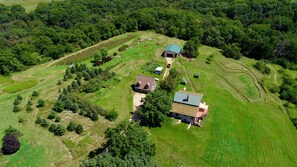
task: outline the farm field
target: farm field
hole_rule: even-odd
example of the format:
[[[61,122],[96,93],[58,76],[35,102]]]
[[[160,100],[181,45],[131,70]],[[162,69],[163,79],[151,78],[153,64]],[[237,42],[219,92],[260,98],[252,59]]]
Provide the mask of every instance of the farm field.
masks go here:
[[[177,125],[173,124],[178,120],[167,118],[162,128],[147,129],[150,139],[156,143],[157,153],[155,160],[163,166],[297,166],[297,132],[286,114],[280,107],[281,102],[275,95],[268,92],[258,83],[263,75],[251,67],[256,61],[245,58],[239,61],[231,60],[223,57],[218,49],[202,46],[199,57],[193,61],[179,57],[173,63],[172,68],[177,68],[189,82],[186,86],[188,90],[203,93],[203,100],[209,104],[210,108],[209,115],[204,119],[202,128],[192,127],[187,131],[187,124],[182,123]],[[52,166],[78,166],[80,161],[86,157],[89,152],[97,148],[104,142],[103,133],[107,128],[113,126],[122,120],[128,120],[133,107],[132,102],[133,92],[130,87],[135,81],[135,77],[139,74],[148,75],[159,79],[163,77],[144,70],[144,67],[152,63],[166,67],[166,60],[160,55],[167,44],[173,43],[183,46],[184,41],[149,32],[137,32],[122,35],[103,42],[97,45],[99,50],[101,44],[111,45],[109,54],[117,53],[113,60],[100,67],[115,73],[119,82],[110,88],[102,89],[94,93],[86,95],[90,101],[106,109],[114,109],[119,113],[119,117],[114,123],[103,119],[93,122],[86,118],[65,112],[61,113],[62,125],[72,119],[84,124],[86,131],[82,136],[67,132],[63,137],[56,137],[34,123],[37,115],[47,115],[58,94],[58,89],[66,86],[69,81],[57,86],[57,81],[62,79],[67,65],[63,65],[77,60],[91,66],[89,55],[94,53],[94,49],[86,50],[85,54],[71,54],[61,59],[37,66],[22,72],[16,73],[9,77],[0,77],[0,116],[2,120],[0,124],[0,129],[4,129],[11,125],[23,132],[21,139],[22,146],[19,152],[11,156],[0,156],[0,166]],[[23,110],[19,113],[12,113],[13,101],[17,95],[21,94],[26,102],[34,90],[41,92],[39,97],[46,100],[46,107],[40,111],[34,110],[31,114]],[[131,45],[128,49],[122,52],[116,50],[123,44]],[[214,60],[209,64],[205,63],[208,55],[215,55]],[[197,71],[201,74],[200,78],[196,80],[193,76]],[[26,122],[18,123],[19,118],[24,118]],[[114,41],[123,41],[120,44]],[[84,60],[78,58],[83,56]]]

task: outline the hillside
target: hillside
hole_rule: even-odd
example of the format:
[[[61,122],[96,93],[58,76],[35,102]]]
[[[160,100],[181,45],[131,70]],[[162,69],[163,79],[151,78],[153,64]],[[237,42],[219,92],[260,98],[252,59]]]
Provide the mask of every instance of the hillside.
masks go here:
[[[133,107],[132,102],[133,92],[130,85],[134,84],[136,75],[143,74],[160,78],[162,77],[155,74],[151,74],[143,68],[152,62],[166,67],[166,61],[161,55],[166,45],[172,43],[183,45],[185,41],[150,32],[137,32],[121,35],[98,44],[95,46],[48,63],[35,66],[27,70],[15,73],[8,77],[0,77],[0,116],[2,120],[0,124],[0,129],[4,129],[11,125],[23,132],[21,139],[22,146],[20,151],[11,156],[0,156],[0,166],[76,166],[87,156],[89,152],[96,149],[104,142],[103,133],[108,127],[112,127],[122,120],[128,120]],[[172,67],[178,69],[189,82],[186,86],[189,91],[195,91],[204,94],[204,99],[210,106],[209,115],[205,118],[203,128],[192,127],[187,131],[187,124],[182,123],[178,125],[173,124],[178,120],[168,118],[162,128],[155,128],[147,129],[151,139],[157,144],[157,154],[154,159],[163,166],[292,166],[297,166],[297,133],[288,116],[282,108],[282,103],[277,96],[264,89],[259,82],[263,77],[270,78],[269,82],[277,82],[277,72],[267,75],[262,74],[252,67],[257,61],[246,58],[237,61],[223,57],[218,49],[202,45],[199,49],[200,55],[195,59],[185,59],[180,57],[174,61]],[[62,80],[67,64],[77,61],[83,62],[90,66],[92,58],[86,58],[103,46],[106,47],[110,46],[109,54],[118,53],[112,60],[100,67],[115,73],[116,81],[112,81],[107,88],[98,90],[94,93],[82,95],[92,103],[110,110],[114,108],[119,114],[119,118],[113,123],[102,118],[94,122],[77,114],[66,112],[58,113],[62,119],[61,124],[66,125],[71,119],[83,124],[86,129],[82,136],[67,132],[63,137],[56,137],[45,129],[35,124],[37,115],[46,117],[58,96],[58,90],[67,86],[71,81],[66,81],[61,85],[57,85],[58,80]],[[39,98],[45,100],[45,107],[40,109],[34,108],[34,112],[28,113],[23,108],[34,90],[40,93]],[[22,111],[18,113],[12,113],[13,101],[17,95],[23,95]],[[122,52],[116,50],[124,44],[130,45],[128,49]],[[205,62],[210,55],[215,55],[213,60],[209,65]],[[202,76],[197,80],[193,76],[197,71]],[[20,118],[24,119],[24,123],[18,123]],[[276,69],[281,67],[270,65]],[[33,100],[35,106],[37,100]]]

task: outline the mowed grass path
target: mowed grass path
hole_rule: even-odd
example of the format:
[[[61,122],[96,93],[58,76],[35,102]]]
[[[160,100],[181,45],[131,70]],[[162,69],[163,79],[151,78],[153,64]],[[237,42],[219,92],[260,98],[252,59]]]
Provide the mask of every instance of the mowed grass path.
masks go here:
[[[186,60],[179,57],[173,64],[173,68],[179,69],[182,73],[183,77],[187,76],[194,87],[187,86],[189,90],[205,94],[203,100],[210,105],[209,115],[204,119],[202,128],[192,127],[187,131],[187,124],[173,125],[177,120],[168,118],[162,127],[147,129],[151,140],[156,143],[157,149],[156,161],[164,166],[297,166],[297,132],[286,114],[280,110],[274,94],[266,93],[268,101],[257,97],[262,90],[258,90],[251,75],[257,79],[262,75],[244,67],[248,65],[249,69],[255,61],[246,59],[234,62],[225,58],[220,54],[218,49],[204,46],[200,48],[200,56],[194,60]],[[36,80],[38,84],[15,93],[0,92],[0,105],[5,108],[0,108],[0,116],[2,120],[0,124],[1,130],[11,125],[21,130],[25,135],[21,138],[23,145],[20,151],[12,156],[0,156],[0,166],[17,166],[21,164],[25,166],[77,166],[80,160],[87,156],[88,151],[98,148],[103,141],[103,133],[106,128],[113,126],[120,121],[129,119],[132,108],[132,100],[133,92],[130,87],[135,81],[135,76],[141,74],[160,78],[160,76],[146,72],[140,68],[148,62],[157,63],[165,67],[167,62],[160,56],[166,45],[171,43],[183,45],[184,41],[148,32],[132,33],[141,37],[145,42],[136,43],[125,51],[120,53],[111,61],[103,65],[102,68],[111,68],[119,81],[113,87],[101,90],[93,94],[88,95],[89,100],[107,109],[114,109],[119,112],[119,119],[115,122],[110,123],[102,119],[94,123],[77,115],[66,113],[62,116],[68,119],[63,124],[72,119],[87,125],[85,136],[79,136],[69,133],[61,138],[55,137],[46,130],[33,124],[38,111],[29,114],[23,111],[17,114],[12,113],[12,102],[18,93],[28,98],[34,89],[41,92],[41,97],[51,104],[58,95],[56,83],[62,76],[66,66],[50,66],[54,63],[37,66],[23,72],[16,73],[10,78],[0,78],[0,89],[2,90],[13,82],[22,82],[28,80]],[[211,54],[215,54],[215,61],[209,65],[205,63],[206,59]],[[24,117],[28,123],[22,124],[17,123],[19,117]],[[198,80],[192,77],[197,71],[202,75]],[[244,96],[251,98],[255,102],[249,102]],[[217,63],[224,64],[224,71]],[[116,51],[118,47],[111,50],[111,54]],[[83,61],[90,65],[90,59]],[[42,109],[41,114],[46,115],[46,111]],[[129,40],[128,45],[133,43]],[[149,42],[149,38],[154,39]]]
[[[151,137],[157,144],[157,154],[154,158],[164,166],[297,166],[297,132],[286,114],[279,107],[277,101],[267,101],[258,97],[262,90],[256,86],[251,76],[256,77],[262,74],[255,75],[256,71],[250,72],[250,67],[246,68],[246,64],[252,65],[255,61],[245,59],[234,64],[233,60],[229,60],[221,56],[217,49],[204,46],[200,48],[200,56],[195,60],[185,60],[181,57],[173,63],[174,67],[179,69],[183,74],[187,72],[194,87],[195,91],[204,94],[203,100],[207,102],[210,106],[210,111],[208,116],[204,119],[202,128],[192,127],[187,131],[187,124],[173,125],[178,120],[168,118],[162,128],[156,128],[148,129]],[[224,71],[214,62],[209,65],[205,63],[206,59],[211,53],[216,55],[215,61],[224,63],[224,65],[235,70]],[[201,75],[200,79],[196,79],[192,76],[198,71]],[[239,97],[243,95],[255,101],[249,103],[247,99]],[[275,95],[266,92],[265,96],[271,97]],[[186,71],[182,69],[185,67]]]
[[[58,114],[62,119],[61,124],[65,126],[72,120],[83,124],[86,132],[81,136],[68,132],[64,137],[56,137],[51,133],[35,124],[36,116],[38,115],[46,118],[50,111],[51,107],[58,96],[58,89],[61,89],[67,86],[71,81],[64,82],[62,85],[57,85],[58,80],[62,80],[67,65],[55,65],[61,60],[57,60],[44,64],[35,66],[25,71],[15,73],[9,77],[0,77],[0,120],[0,138],[4,137],[3,131],[10,125],[20,130],[23,135],[21,138],[22,147],[16,154],[9,156],[0,155],[0,166],[78,166],[81,160],[85,158],[89,152],[99,147],[104,142],[103,138],[104,132],[108,127],[113,126],[122,120],[129,119],[129,113],[123,113],[130,109],[117,110],[120,114],[119,119],[115,122],[109,122],[102,118],[95,122],[81,116],[66,111]],[[38,111],[36,107],[32,113],[26,113],[25,108],[26,104],[30,97],[33,91],[37,91],[41,94],[38,98],[33,100],[33,105],[35,106],[39,98],[46,100],[46,106]],[[19,93],[24,97],[23,101],[20,105],[23,110],[19,113],[12,113],[13,101]],[[116,42],[120,39],[128,38],[134,40],[125,34],[103,42],[105,46],[109,42]],[[24,119],[25,123],[17,123],[20,118]],[[95,94],[95,97],[104,96],[104,95]],[[102,107],[109,109],[104,104]],[[53,121],[47,121],[53,124]],[[137,32],[134,36],[138,36]],[[112,47],[116,47],[114,43]],[[76,56],[76,54],[70,54]]]

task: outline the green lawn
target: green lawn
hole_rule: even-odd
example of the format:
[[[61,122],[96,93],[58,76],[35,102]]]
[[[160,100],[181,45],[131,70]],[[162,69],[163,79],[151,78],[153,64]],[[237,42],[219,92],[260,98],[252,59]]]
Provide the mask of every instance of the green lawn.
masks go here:
[[[209,104],[210,108],[209,114],[203,121],[203,128],[198,128],[193,126],[187,131],[187,124],[182,123],[178,125],[173,124],[178,120],[168,118],[161,128],[147,129],[151,140],[155,141],[157,148],[157,155],[153,158],[163,166],[297,166],[297,132],[286,114],[280,108],[281,103],[275,94],[265,92],[258,82],[263,76],[275,83],[273,75],[265,76],[251,67],[257,61],[245,58],[239,61],[224,58],[217,49],[205,46],[201,46],[199,58],[192,60],[186,60],[180,57],[173,63],[173,67],[181,71],[182,75],[188,79],[190,83],[186,85],[188,90],[203,93],[203,100]],[[149,32],[137,32],[132,34],[144,40],[138,43],[134,38],[123,43],[133,45],[123,52],[117,51],[120,46],[113,47],[109,52],[111,56],[115,51],[119,54],[113,60],[100,67],[109,69],[116,74],[116,78],[108,83],[108,87],[91,94],[83,95],[90,101],[101,106],[106,109],[115,109],[119,114],[119,118],[114,123],[101,118],[96,123],[74,113],[64,112],[57,114],[63,118],[61,124],[66,125],[71,120],[81,123],[85,126],[85,133],[81,136],[68,132],[64,137],[57,137],[35,124],[36,115],[47,116],[53,103],[57,97],[59,88],[63,88],[72,81],[65,82],[61,85],[57,85],[57,80],[62,80],[66,65],[58,65],[63,59],[33,67],[25,71],[16,73],[9,77],[0,77],[0,129],[4,129],[11,125],[20,130],[24,134],[21,138],[22,146],[20,151],[11,156],[0,156],[0,166],[55,166],[77,166],[81,160],[87,156],[88,152],[97,148],[104,142],[103,134],[106,129],[115,125],[120,121],[129,119],[132,108],[132,101],[133,93],[131,86],[135,81],[135,77],[140,74],[147,75],[157,78],[163,77],[150,73],[142,69],[149,61],[165,67],[167,62],[160,55],[167,44],[172,43],[183,45],[184,41]],[[46,99],[46,106],[38,111],[36,109],[31,113],[24,112],[24,107],[34,90],[40,91],[40,97],[33,100],[34,106],[38,98]],[[23,110],[16,114],[12,112],[13,101],[18,93],[25,97],[21,105]],[[214,61],[210,64],[206,64],[206,58],[211,54],[215,55]],[[114,42],[126,38],[127,34],[109,40]],[[30,86],[24,84],[14,85],[35,80],[37,84]],[[90,66],[92,57],[82,61]],[[200,72],[200,78],[196,80],[193,76],[196,72]],[[18,123],[19,118],[26,119],[25,123]],[[4,91],[9,88],[17,91]],[[74,55],[80,54],[70,54],[69,59]],[[73,59],[81,60],[78,56]],[[185,86],[179,85],[180,90]],[[0,138],[5,134],[1,133]]]

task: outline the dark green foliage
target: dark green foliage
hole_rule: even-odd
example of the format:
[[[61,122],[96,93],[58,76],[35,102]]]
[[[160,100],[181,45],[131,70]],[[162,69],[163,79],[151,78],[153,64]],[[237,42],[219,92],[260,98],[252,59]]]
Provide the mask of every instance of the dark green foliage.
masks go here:
[[[78,125],[78,124],[72,121],[70,121],[67,127],[67,130],[70,131],[75,131]]]
[[[141,67],[143,71],[144,70],[150,72],[151,74],[155,73],[155,69],[160,66],[159,64],[151,62],[147,62],[144,66]]]
[[[24,99],[23,98],[21,95],[17,95],[16,99],[20,101]]]
[[[32,106],[33,104],[31,100],[30,99],[27,103],[27,106]]]
[[[14,105],[18,105],[22,102],[20,100],[16,99],[15,99],[13,103]]]
[[[32,95],[33,97],[37,97],[39,94],[37,91],[33,91]]]
[[[125,50],[129,47],[129,45],[125,45],[127,44],[123,45],[117,50],[121,52]]]
[[[55,124],[51,124],[49,128],[50,133],[51,132],[55,132],[56,128],[57,130],[57,125]]]
[[[254,66],[255,68],[264,74],[270,74],[270,69],[265,62],[261,61],[259,62],[257,62]]]
[[[60,79],[57,84],[57,85],[61,85],[62,83],[62,81]]]
[[[43,120],[42,118],[38,116],[35,122],[36,124],[40,124],[44,121]]]
[[[63,101],[59,100],[57,100],[54,105],[52,109],[53,110],[57,112],[62,112],[64,110],[65,104]]]
[[[162,82],[161,80],[160,87],[160,88],[167,91],[167,92],[171,92],[175,90],[176,87],[179,82],[181,77],[179,71],[178,71],[175,69],[171,69],[169,74]]]
[[[37,108],[44,107],[45,103],[44,100],[40,99],[37,101],[37,105],[36,106]]]
[[[21,111],[21,108],[18,106],[14,106],[13,108],[13,112],[15,112],[16,113]]]
[[[30,106],[27,106],[26,111],[28,112],[32,112],[33,110],[34,109]]]
[[[146,96],[144,100],[144,104],[139,107],[137,111],[138,114],[142,124],[151,127],[160,127],[165,118],[169,112],[171,108],[172,101],[171,98],[166,91],[162,90],[154,90],[156,91],[150,93]]]
[[[2,153],[7,155],[16,153],[19,149],[21,145],[17,137],[13,135],[7,135],[3,138],[2,149],[1,147]]]
[[[44,128],[48,128],[49,124],[46,120],[47,119],[42,119],[41,124],[40,125]]]
[[[65,126],[64,128],[62,125],[58,125],[55,130],[54,133],[54,135],[59,136],[63,136],[66,132]]]
[[[80,124],[79,123],[75,129],[75,132],[78,134],[82,134],[84,131],[84,129],[82,125]]]
[[[215,58],[213,54],[211,54],[211,55],[207,57],[206,62],[207,64],[211,64],[213,62],[214,58]],[[196,77],[195,76],[195,78],[196,78]]]
[[[121,122],[117,127],[113,128],[109,128],[105,133],[105,137],[107,141],[105,145],[105,146],[109,148],[109,152],[113,156],[123,158],[130,153],[136,153],[151,156],[155,155],[156,151],[156,149],[155,144],[151,143],[148,139],[148,135],[146,131],[142,129],[140,125],[137,123],[132,124],[128,122]]]
[[[5,136],[9,136],[12,135],[17,137],[17,138],[21,136],[22,135],[20,131],[15,128],[11,126],[10,126],[4,131],[5,135]]]
[[[232,58],[237,60],[241,58],[242,57],[241,50],[239,47],[239,45],[235,43],[230,44],[226,45],[222,48],[223,50],[223,55],[229,58]]]
[[[55,121],[56,122],[60,122],[61,120],[62,119],[58,116],[56,116]]]
[[[88,93],[92,93],[100,89],[101,88],[100,81],[97,79],[93,79],[91,80],[87,83],[85,84],[81,87],[82,91]]]
[[[106,154],[99,155],[91,159],[84,160],[80,166],[81,167],[91,167],[96,166],[101,167],[118,166],[137,167],[157,167],[157,163],[156,165],[151,158],[151,157],[144,154],[131,153],[127,154],[122,160],[121,158],[112,156],[110,153],[104,153]]]
[[[297,104],[297,79],[292,78],[292,77],[287,74],[284,74],[283,79],[283,83],[280,87],[280,92],[279,90],[280,98],[288,101],[294,104]]]
[[[50,119],[55,119],[56,115],[57,114],[53,111],[51,111],[47,118]]]
[[[107,120],[112,121],[116,120],[118,116],[118,112],[117,112],[113,109],[112,111],[108,112],[108,113],[105,117]]]
[[[191,38],[189,41],[188,40],[185,44],[183,48],[183,52],[186,57],[192,58],[196,58],[198,55],[198,49],[201,44],[200,43],[199,39],[196,37]]]

